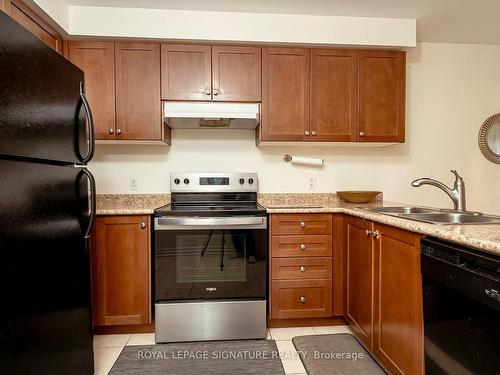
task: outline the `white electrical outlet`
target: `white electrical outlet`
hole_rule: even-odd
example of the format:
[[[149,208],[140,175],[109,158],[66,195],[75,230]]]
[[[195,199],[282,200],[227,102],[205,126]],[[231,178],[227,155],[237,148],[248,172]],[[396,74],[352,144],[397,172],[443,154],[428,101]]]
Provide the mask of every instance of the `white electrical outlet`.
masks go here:
[[[130,177],[129,182],[129,190],[132,191],[138,191],[139,189],[138,183],[138,179],[135,177]]]
[[[316,177],[310,177],[309,180],[309,185],[308,183],[309,190],[316,190]]]

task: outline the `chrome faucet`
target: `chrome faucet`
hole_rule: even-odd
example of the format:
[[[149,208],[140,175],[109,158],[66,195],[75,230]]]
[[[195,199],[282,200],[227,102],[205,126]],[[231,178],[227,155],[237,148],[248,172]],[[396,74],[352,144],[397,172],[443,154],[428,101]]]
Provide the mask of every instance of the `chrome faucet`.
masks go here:
[[[419,187],[423,185],[429,185],[434,186],[442,190],[452,199],[455,211],[466,212],[465,184],[463,178],[458,174],[456,170],[450,170],[455,176],[455,180],[454,184],[453,189],[450,188],[443,183],[439,181],[429,178],[422,178],[414,180],[411,184],[414,187]]]

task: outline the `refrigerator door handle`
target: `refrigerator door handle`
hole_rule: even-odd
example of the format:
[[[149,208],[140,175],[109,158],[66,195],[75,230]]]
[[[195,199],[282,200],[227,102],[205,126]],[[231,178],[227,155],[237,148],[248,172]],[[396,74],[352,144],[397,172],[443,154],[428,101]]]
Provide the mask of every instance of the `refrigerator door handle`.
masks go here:
[[[87,99],[84,92],[84,87],[83,82],[80,82],[80,95],[86,114],[89,138],[89,147],[88,151],[87,156],[83,158],[82,163],[87,164],[92,158],[94,154],[95,147],[94,126],[92,113]]]
[[[81,169],[82,173],[86,175],[89,181],[90,187],[90,205],[91,203],[90,211],[89,224],[87,229],[85,232],[85,237],[86,239],[90,238],[90,233],[95,220],[96,214],[96,192],[95,179],[91,172],[86,169],[87,168],[83,168]]]

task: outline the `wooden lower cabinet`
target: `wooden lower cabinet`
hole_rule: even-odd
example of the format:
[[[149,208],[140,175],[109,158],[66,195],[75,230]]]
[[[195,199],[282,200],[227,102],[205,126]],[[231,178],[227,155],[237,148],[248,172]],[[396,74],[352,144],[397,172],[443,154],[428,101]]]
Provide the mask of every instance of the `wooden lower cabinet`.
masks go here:
[[[150,216],[98,216],[95,223],[92,251],[92,279],[94,326],[138,325],[151,323],[151,259],[150,236]]]
[[[347,310],[346,317],[354,332],[386,367],[392,374],[421,375],[424,371],[422,289],[420,267],[420,235],[393,227],[357,218],[347,217],[345,221],[347,261]]]
[[[347,290],[346,317],[352,328],[360,339],[370,348],[372,348],[373,338],[374,274],[374,258],[372,242],[372,238],[366,233],[372,229],[372,223],[358,218],[348,217],[345,222],[346,228],[346,255],[347,263],[346,278]]]
[[[333,314],[333,280],[339,278],[332,275],[333,265],[333,219],[332,214],[273,214],[270,218],[271,225],[270,232],[270,312],[270,319],[289,319],[330,318]]]
[[[420,235],[380,224],[374,224],[374,230],[380,233],[379,238],[374,240],[375,256],[375,293],[374,340],[373,349],[375,354],[386,366],[392,374],[424,374],[423,351],[423,325],[422,284],[420,268]]]

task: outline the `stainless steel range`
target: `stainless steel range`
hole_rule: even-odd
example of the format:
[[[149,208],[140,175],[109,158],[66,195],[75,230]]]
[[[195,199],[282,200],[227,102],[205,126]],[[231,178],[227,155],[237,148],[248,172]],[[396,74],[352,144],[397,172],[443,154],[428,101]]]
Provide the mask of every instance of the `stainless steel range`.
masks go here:
[[[257,175],[253,173],[171,173],[172,203],[155,210],[155,324],[156,342],[167,342],[259,338],[266,337],[267,251],[267,216],[264,208],[257,203]]]

